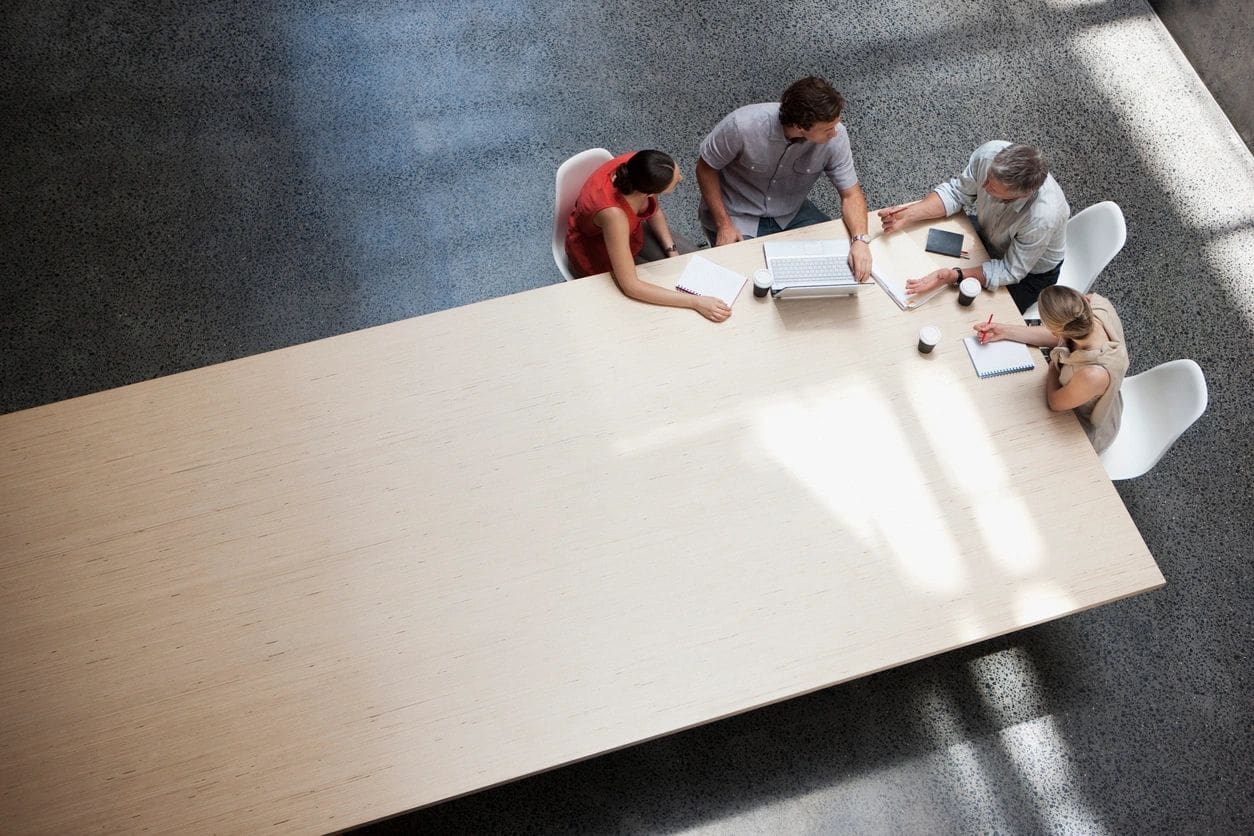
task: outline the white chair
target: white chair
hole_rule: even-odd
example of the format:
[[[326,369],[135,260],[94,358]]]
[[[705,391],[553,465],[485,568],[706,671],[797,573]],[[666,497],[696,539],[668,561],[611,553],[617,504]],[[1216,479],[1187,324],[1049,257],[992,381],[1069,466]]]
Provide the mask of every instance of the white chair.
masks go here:
[[[1119,206],[1111,201],[1105,201],[1088,207],[1069,219],[1066,228],[1066,249],[1057,284],[1084,293],[1089,291],[1100,273],[1123,248],[1127,235],[1125,218]],[[1035,302],[1022,316],[1029,321],[1041,319]]]
[[[556,172],[555,205],[552,244],[553,259],[566,281],[573,280],[564,247],[568,218],[580,190],[590,175],[613,156],[608,150],[601,148],[592,148],[574,155],[561,164]]]
[[[1111,445],[1099,456],[1112,481],[1135,478],[1151,470],[1172,445],[1205,411],[1208,401],[1208,390],[1202,370],[1192,359],[1178,359],[1160,365],[1124,380],[1122,385],[1123,411],[1119,433]]]

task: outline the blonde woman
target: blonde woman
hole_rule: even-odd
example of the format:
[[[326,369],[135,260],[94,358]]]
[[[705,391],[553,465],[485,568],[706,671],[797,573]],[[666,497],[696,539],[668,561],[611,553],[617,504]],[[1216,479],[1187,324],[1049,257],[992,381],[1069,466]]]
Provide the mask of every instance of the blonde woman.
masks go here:
[[[1097,294],[1083,295],[1072,289],[1055,285],[1043,289],[1037,302],[1042,324],[1038,326],[1018,326],[995,323],[977,323],[973,328],[989,341],[1006,339],[1051,349],[1046,384],[1047,404],[1054,411],[1074,410],[1095,449],[1100,453],[1112,443],[1119,430],[1122,408],[1120,387],[1130,364],[1122,325],[1109,300]]]

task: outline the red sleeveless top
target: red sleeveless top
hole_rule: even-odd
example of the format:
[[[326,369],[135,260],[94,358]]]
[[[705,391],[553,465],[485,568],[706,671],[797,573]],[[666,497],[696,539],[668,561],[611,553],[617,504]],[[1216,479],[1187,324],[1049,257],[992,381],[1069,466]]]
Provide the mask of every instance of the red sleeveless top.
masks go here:
[[[592,220],[595,214],[605,208],[614,207],[622,209],[627,217],[630,233],[630,251],[633,259],[643,246],[643,222],[656,213],[657,199],[651,195],[644,211],[637,215],[621,193],[616,190],[612,181],[615,170],[630,159],[635,151],[618,156],[607,162],[591,174],[581,189],[568,220],[565,248],[574,276],[581,277],[609,271],[611,267],[602,229]]]

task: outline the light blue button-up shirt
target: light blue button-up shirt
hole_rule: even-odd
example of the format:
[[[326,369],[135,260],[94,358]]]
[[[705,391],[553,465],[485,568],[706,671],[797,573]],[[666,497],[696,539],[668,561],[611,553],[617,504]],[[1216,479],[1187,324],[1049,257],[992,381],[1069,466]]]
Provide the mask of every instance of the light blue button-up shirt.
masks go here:
[[[991,257],[982,265],[987,289],[1017,283],[1030,273],[1046,272],[1060,263],[1065,256],[1065,234],[1070,208],[1060,187],[1050,174],[1035,194],[1007,203],[990,196],[983,187],[996,154],[1012,143],[998,140],[985,143],[974,152],[964,172],[933,188],[950,216],[961,210],[976,214]]]
[[[741,107],[729,114],[705,137],[700,147],[700,157],[711,167],[719,171],[721,194],[730,219],[743,236],[756,236],[759,218],[773,217],[783,229],[793,220],[819,176],[825,174],[839,191],[858,183],[847,131],[843,123],[838,124],[835,137],[823,144],[804,141],[792,142],[785,136],[779,118],[779,103],[761,103]],[[708,230],[716,227],[703,198],[699,210],[701,223]]]

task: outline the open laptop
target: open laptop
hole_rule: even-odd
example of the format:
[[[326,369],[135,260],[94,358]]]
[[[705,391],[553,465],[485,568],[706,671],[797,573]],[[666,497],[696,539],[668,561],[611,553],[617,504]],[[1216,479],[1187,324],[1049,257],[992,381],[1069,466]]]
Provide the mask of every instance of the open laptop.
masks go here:
[[[852,274],[847,263],[849,244],[843,240],[808,240],[796,241],[763,242],[766,264],[773,277],[772,296],[777,299],[815,298],[852,295],[875,282],[858,283]]]

